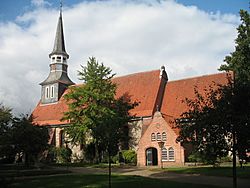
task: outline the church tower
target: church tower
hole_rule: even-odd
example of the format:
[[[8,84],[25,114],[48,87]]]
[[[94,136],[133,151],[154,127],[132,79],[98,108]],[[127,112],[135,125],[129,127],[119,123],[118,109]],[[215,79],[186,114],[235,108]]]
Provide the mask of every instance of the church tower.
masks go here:
[[[53,51],[49,54],[50,62],[50,71],[49,75],[46,80],[39,84],[42,86],[41,97],[41,103],[44,104],[57,103],[60,98],[67,87],[74,84],[70,79],[68,76],[67,69],[68,68],[67,61],[69,59],[69,55],[67,53],[65,49],[64,35],[63,31],[62,10],[60,10],[60,13],[57,26],[56,34],[55,38]]]

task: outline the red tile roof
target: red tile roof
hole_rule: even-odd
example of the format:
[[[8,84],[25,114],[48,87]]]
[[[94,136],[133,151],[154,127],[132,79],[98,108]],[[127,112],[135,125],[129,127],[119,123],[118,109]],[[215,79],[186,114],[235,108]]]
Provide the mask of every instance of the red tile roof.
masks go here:
[[[131,101],[135,101],[140,102],[139,106],[132,110],[130,113],[139,117],[151,116],[154,113],[158,91],[161,83],[160,74],[160,70],[154,70],[156,71],[143,72],[115,78],[112,80],[118,85],[116,96],[119,97],[123,95],[123,94],[127,94],[131,97]],[[166,86],[161,111],[165,118],[174,129],[173,119],[179,117],[182,113],[188,109],[186,105],[182,101],[186,98],[194,98],[194,87],[197,86],[199,91],[204,94],[204,88],[207,87],[214,82],[220,84],[227,84],[226,73],[219,73],[221,74],[216,74],[180,80],[168,82]],[[34,123],[41,125],[56,125],[66,124],[70,123],[66,121],[62,122],[60,121],[63,116],[63,113],[67,111],[68,107],[65,100],[61,97],[58,103],[53,104],[43,105],[39,103],[34,110],[32,114],[34,119]],[[68,89],[64,92],[67,93]]]
[[[228,82],[227,76],[229,76],[229,74],[223,73],[217,73],[219,74],[214,74],[197,77],[180,80],[168,82],[166,86],[161,112],[166,115],[170,116],[174,118],[178,118],[184,112],[188,110],[188,109],[187,105],[182,101],[186,98],[193,99],[195,96],[194,92],[194,88],[197,87],[197,90],[202,94],[204,94],[204,89],[207,88],[214,83],[224,85],[226,85]]]
[[[119,97],[124,94],[128,94],[132,101],[136,101],[141,103],[134,109],[130,111],[131,114],[138,116],[136,117],[147,116],[151,116],[153,112],[161,80],[159,76],[161,75],[159,70],[152,71],[139,73],[114,78],[113,81],[118,85],[116,96]],[[65,100],[61,97],[58,103],[45,105],[38,104],[34,110],[32,114],[34,119],[34,123],[41,125],[54,125],[67,124],[67,121],[62,122],[59,120],[63,117],[63,113],[67,111],[68,107]],[[67,93],[68,89],[64,92]]]
[[[138,117],[147,116],[151,116],[153,112],[161,80],[160,77],[160,72],[161,71],[157,70],[155,71],[145,72],[133,74],[125,76],[114,78],[113,80],[117,85],[117,91],[116,96],[119,97],[126,93],[131,97],[131,101],[136,101],[141,103],[137,106],[137,107],[132,110],[131,109],[131,114],[135,115]]]

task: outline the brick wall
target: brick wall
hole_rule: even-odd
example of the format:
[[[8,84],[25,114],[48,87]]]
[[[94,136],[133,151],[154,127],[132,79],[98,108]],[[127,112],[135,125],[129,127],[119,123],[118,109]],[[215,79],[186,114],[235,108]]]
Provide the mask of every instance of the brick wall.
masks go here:
[[[137,153],[137,160],[138,166],[146,166],[146,150],[149,148],[155,148],[157,151],[157,161],[159,168],[161,165],[165,166],[169,166],[184,165],[184,148],[179,144],[181,143],[176,143],[177,134],[175,133],[162,116],[160,112],[156,112],[154,115],[152,122],[149,124],[146,130],[142,136],[139,142],[139,147]],[[161,149],[158,143],[161,140],[157,140],[157,133],[160,133],[161,137],[163,132],[167,133],[166,134],[166,141],[164,141],[164,146],[166,149],[173,148],[174,150],[174,160],[172,161],[164,161],[161,164]],[[152,133],[155,133],[155,141],[151,140]]]

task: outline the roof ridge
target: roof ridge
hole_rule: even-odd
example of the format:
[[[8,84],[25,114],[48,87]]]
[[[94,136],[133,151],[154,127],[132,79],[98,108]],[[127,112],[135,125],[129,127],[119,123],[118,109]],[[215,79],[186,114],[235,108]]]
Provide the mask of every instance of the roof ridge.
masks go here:
[[[230,72],[219,72],[217,73],[209,74],[199,75],[201,76],[196,76],[185,78],[180,79],[176,80],[174,80],[168,81],[172,83],[173,82],[175,82],[187,80],[198,79],[204,77],[211,77],[217,75],[228,74],[229,76]]]
[[[158,69],[154,69],[156,70],[146,71],[140,72],[132,73],[125,75],[117,76],[116,78],[116,76],[111,79],[115,79],[125,77],[129,77],[134,76],[139,74],[143,74],[152,72],[161,71]]]

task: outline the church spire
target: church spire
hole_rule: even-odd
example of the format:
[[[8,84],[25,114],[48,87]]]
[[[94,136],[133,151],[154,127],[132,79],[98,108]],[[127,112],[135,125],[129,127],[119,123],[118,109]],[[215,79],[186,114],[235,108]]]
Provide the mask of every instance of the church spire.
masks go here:
[[[58,21],[57,27],[56,34],[55,38],[53,51],[49,54],[49,58],[50,57],[53,55],[62,55],[67,57],[68,60],[69,56],[66,51],[65,48],[64,35],[63,28],[62,11],[62,4],[60,4],[60,15]]]
[[[56,34],[53,51],[49,54],[50,62],[50,72],[48,77],[41,83],[40,84],[42,87],[41,100],[41,104],[52,104],[59,101],[64,92],[68,87],[69,86],[74,84],[70,79],[68,76],[67,70],[68,66],[67,64],[67,60],[69,57],[65,49],[64,36],[63,30],[62,11],[62,5],[61,3],[60,10],[60,14],[57,26]]]

